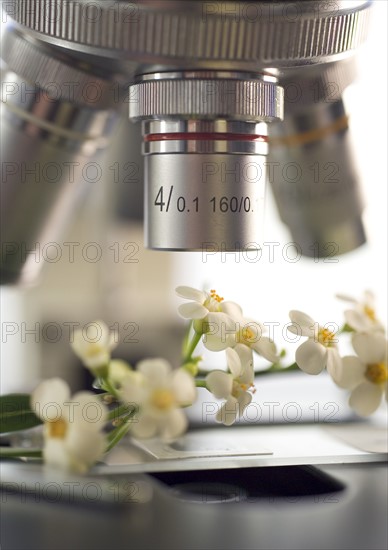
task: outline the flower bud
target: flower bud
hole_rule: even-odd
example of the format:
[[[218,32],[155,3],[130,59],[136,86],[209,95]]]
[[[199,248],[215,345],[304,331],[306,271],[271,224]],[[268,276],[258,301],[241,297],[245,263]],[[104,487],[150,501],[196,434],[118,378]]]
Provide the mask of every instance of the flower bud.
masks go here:
[[[189,362],[182,365],[182,369],[186,370],[191,376],[196,377],[198,373],[199,369],[197,364],[193,362]]]

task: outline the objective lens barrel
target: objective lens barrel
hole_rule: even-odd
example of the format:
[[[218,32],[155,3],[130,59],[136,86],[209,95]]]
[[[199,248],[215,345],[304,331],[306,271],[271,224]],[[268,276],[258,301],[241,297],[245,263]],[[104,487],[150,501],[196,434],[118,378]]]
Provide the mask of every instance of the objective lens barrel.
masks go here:
[[[155,249],[184,250],[204,250],[210,247],[216,251],[226,251],[250,249],[258,247],[261,241],[265,186],[265,155],[196,154],[164,155],[154,154],[146,157],[146,215],[145,219],[146,231],[145,237],[147,247]]]
[[[282,90],[272,77],[239,73],[176,73],[144,75],[139,83],[130,87],[130,118],[143,120],[145,167],[145,228],[146,244],[149,248],[175,250],[202,250],[210,245],[215,250],[231,251],[258,248],[261,239],[265,191],[266,170],[265,161],[268,150],[267,123],[282,118]]]
[[[50,261],[49,246],[54,250],[59,246],[57,242],[70,219],[81,197],[86,197],[91,190],[101,168],[98,162],[99,154],[104,148],[116,117],[115,108],[109,108],[109,82],[92,75],[52,55],[46,55],[45,49],[26,41],[10,27],[4,36],[2,53],[6,66],[1,75],[1,125],[3,137],[1,141],[2,174],[1,185],[1,244],[0,275],[2,284],[29,283],[36,279],[47,257]],[[98,101],[91,101],[87,92],[92,93],[92,87],[101,91]],[[71,83],[79,85],[72,88]]]
[[[342,94],[355,77],[354,60],[349,60],[326,66],[318,72],[314,69],[301,70],[283,81],[286,93],[284,121],[270,126],[270,163],[272,169],[269,178],[281,218],[288,227],[294,240],[304,255],[312,257],[331,257],[351,251],[365,243],[366,239],[362,218],[364,203],[360,188],[359,175],[349,125],[349,116]],[[294,94],[299,91],[299,96]]]
[[[76,179],[82,181],[83,169],[104,146],[124,90],[129,90],[130,119],[143,121],[146,174],[146,239],[149,247],[181,250],[202,248],[204,242],[214,241],[216,248],[239,249],[259,239],[267,149],[267,126],[283,118],[283,92],[278,83],[289,70],[300,77],[313,66],[325,73],[325,65],[348,59],[366,40],[372,0],[305,1],[301,2],[234,1],[218,2],[167,0],[112,1],[108,0],[11,0],[2,3],[2,15],[6,28],[2,42],[2,55],[6,68],[4,108],[4,140],[3,158],[8,164],[61,159],[60,164],[79,163]],[[55,237],[63,219],[73,210],[80,186],[74,189],[64,177],[55,189],[43,178],[38,188],[33,177],[23,189],[18,175],[8,172],[3,192],[4,213],[3,238],[7,258],[2,257],[2,273],[5,281],[20,281],[31,254],[12,259],[12,243],[26,243],[26,249]],[[299,212],[296,204],[286,212],[279,206],[282,217],[293,229],[298,241],[310,230],[309,221],[298,220]],[[352,244],[343,245],[345,249],[363,241],[362,230],[358,239],[352,239],[360,222],[361,203],[353,193],[353,217],[348,219],[341,234],[350,233]],[[23,105],[8,95],[8,91],[20,83],[37,88]],[[32,104],[43,96],[49,97],[59,89],[61,97],[42,103],[39,109]],[[348,138],[341,141],[338,133],[338,148],[346,159],[349,148]],[[322,139],[323,156],[330,161],[331,149]],[[319,239],[327,240],[326,228],[318,227]],[[89,87],[99,93],[98,100],[88,98]],[[202,180],[205,169],[214,171],[213,180],[207,172],[207,184]],[[280,145],[278,154],[287,156],[291,152]],[[311,214],[314,219],[317,209],[310,201]],[[257,166],[256,181],[252,166]],[[345,192],[340,200],[347,201]]]

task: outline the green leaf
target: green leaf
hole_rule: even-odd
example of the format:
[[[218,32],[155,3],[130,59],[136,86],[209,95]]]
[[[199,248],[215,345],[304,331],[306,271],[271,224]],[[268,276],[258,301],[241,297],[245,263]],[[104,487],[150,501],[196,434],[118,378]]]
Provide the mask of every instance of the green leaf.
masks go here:
[[[11,394],[0,396],[0,433],[4,433],[18,431],[28,429],[36,426],[42,424],[42,422],[35,414],[32,410],[30,404],[30,396],[27,394]]]
[[[0,458],[17,458],[21,457],[26,458],[26,457],[31,458],[42,458],[43,454],[41,449],[26,448],[8,447],[0,447]]]

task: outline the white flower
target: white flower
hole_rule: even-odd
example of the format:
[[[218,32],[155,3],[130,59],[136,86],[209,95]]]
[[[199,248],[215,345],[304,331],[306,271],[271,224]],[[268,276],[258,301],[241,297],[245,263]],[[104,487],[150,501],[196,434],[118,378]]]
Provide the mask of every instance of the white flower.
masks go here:
[[[105,450],[106,444],[105,436],[101,431],[107,419],[107,409],[99,400],[97,396],[89,392],[78,392],[72,398],[67,383],[58,378],[53,378],[41,383],[31,395],[31,406],[35,413],[44,423],[44,444],[43,455],[44,461],[48,464],[65,470],[83,473],[101,457]]]
[[[246,346],[272,363],[276,363],[279,359],[277,352],[275,343],[267,337],[262,335],[266,329],[264,325],[257,321],[242,317],[242,311],[240,310],[239,314],[235,314],[235,333],[234,342],[231,347],[234,347],[239,344]]]
[[[111,355],[111,351],[116,345],[114,335],[103,321],[97,321],[89,324],[89,330],[81,329],[77,329],[74,333],[74,338],[71,344],[72,349],[81,360],[87,368],[94,372],[95,376],[102,376],[106,375]],[[93,330],[93,335],[88,334],[92,332]]]
[[[293,324],[287,328],[292,333],[309,338],[296,350],[295,360],[298,366],[306,373],[316,375],[320,373],[326,367],[333,380],[336,381],[341,364],[341,359],[336,344],[337,340],[336,333],[332,332],[328,329],[321,326],[305,313],[293,310],[289,314],[291,320]]]
[[[352,343],[358,357],[354,356],[348,356],[343,358],[339,376],[337,382],[340,387],[351,390],[349,404],[359,415],[367,416],[373,413],[379,406],[383,396],[387,399],[387,383],[388,379],[387,356],[387,339],[380,333],[375,333],[363,334],[359,333],[354,335]]]
[[[235,330],[234,315],[242,309],[238,304],[229,301],[225,302],[223,297],[220,297],[213,289],[209,293],[185,286],[176,287],[176,292],[179,296],[191,301],[179,306],[178,311],[183,318],[193,320],[193,326],[195,331],[200,334],[204,334],[203,344],[211,351],[220,351],[225,349],[232,344]]]
[[[249,390],[253,389],[254,374],[251,350],[242,344],[237,344],[234,349],[230,348],[226,350],[228,366],[230,373],[219,370],[215,370],[208,374],[206,378],[206,385],[216,398],[223,399],[227,399],[216,415],[217,421],[229,426],[235,422],[238,416],[242,416],[243,412],[250,403],[252,399],[252,395]]]
[[[109,362],[108,375],[109,379],[115,387],[120,387],[124,381],[130,374],[132,370],[131,366],[125,361],[120,359],[114,359]]]
[[[187,419],[180,407],[192,404],[196,396],[196,390],[193,378],[183,369],[173,370],[168,362],[162,359],[149,359],[140,362],[137,366],[137,371],[132,372],[123,382],[121,390],[121,399],[128,404],[136,404],[139,408],[139,413],[132,421],[131,431],[136,437],[143,438],[153,437],[158,434],[165,440],[173,440],[183,434],[187,427]]]
[[[351,328],[358,332],[369,332],[374,331],[385,332],[385,329],[382,323],[377,319],[375,311],[375,297],[371,291],[365,291],[362,300],[358,300],[350,296],[343,294],[337,294],[337,298],[353,304],[355,309],[350,309],[345,311],[344,314],[346,322]]]

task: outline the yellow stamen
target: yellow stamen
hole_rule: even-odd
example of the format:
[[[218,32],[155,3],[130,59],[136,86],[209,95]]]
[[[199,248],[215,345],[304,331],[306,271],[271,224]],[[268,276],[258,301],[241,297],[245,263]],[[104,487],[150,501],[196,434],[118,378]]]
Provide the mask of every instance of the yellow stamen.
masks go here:
[[[253,323],[251,323],[247,326],[243,326],[236,334],[236,339],[238,343],[242,343],[248,346],[252,345],[259,341],[261,337],[261,328]],[[250,328],[253,326],[255,328]]]
[[[219,296],[213,288],[211,291],[210,289],[210,297],[219,303],[223,301],[224,299],[224,298]]]
[[[67,422],[61,418],[58,420],[46,423],[47,428],[49,437],[54,438],[58,438],[62,439],[65,437],[67,430]]]
[[[175,400],[173,395],[170,390],[164,389],[158,389],[153,392],[151,399],[151,402],[154,407],[161,410],[166,410],[170,409],[173,405]]]
[[[336,334],[324,328],[320,328],[318,334],[318,342],[327,347],[330,347],[336,344]]]
[[[374,309],[368,306],[369,305],[364,305],[364,312],[371,321],[376,321],[376,317]]]
[[[375,384],[381,384],[385,383],[388,379],[388,369],[386,363],[380,362],[382,363],[378,363],[372,364],[367,365],[365,376],[369,381]]]
[[[246,392],[249,390],[253,395],[256,391],[256,389],[253,383],[249,384],[244,383],[240,383],[236,380],[234,380],[233,383],[232,389],[232,393],[231,395],[237,399],[241,394],[242,392]]]
[[[247,343],[252,343],[256,341],[257,336],[252,329],[248,327],[244,327],[241,331],[241,336],[243,341]]]

